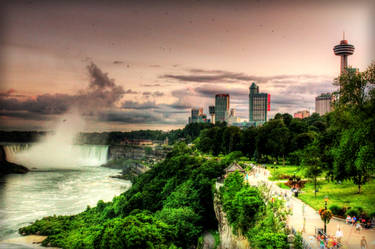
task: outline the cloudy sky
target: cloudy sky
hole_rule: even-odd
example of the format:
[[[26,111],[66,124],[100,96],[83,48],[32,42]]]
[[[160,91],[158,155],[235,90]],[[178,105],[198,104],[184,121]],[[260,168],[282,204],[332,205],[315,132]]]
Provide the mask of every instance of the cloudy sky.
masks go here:
[[[242,119],[248,119],[248,88],[254,80],[263,92],[271,93],[271,117],[278,112],[295,112],[304,108],[314,112],[314,96],[333,90],[332,82],[339,72],[339,58],[334,55],[332,49],[341,39],[343,30],[349,42],[355,46],[355,54],[349,58],[349,64],[364,71],[374,58],[373,5],[366,1],[267,1],[130,1],[124,3],[120,1],[59,1],[16,0],[6,2],[2,1],[0,17],[0,129],[23,130],[40,130],[49,129],[58,117],[72,108],[78,108],[87,121],[86,129],[90,131],[181,128],[185,125],[192,107],[203,107],[208,113],[208,105],[214,104],[214,94],[219,93],[230,93],[231,106]]]

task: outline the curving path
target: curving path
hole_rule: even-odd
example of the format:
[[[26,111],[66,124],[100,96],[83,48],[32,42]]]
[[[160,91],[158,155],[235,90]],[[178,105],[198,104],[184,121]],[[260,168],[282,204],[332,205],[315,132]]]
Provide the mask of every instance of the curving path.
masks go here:
[[[270,174],[268,170],[257,166],[254,166],[252,171],[246,177],[250,185],[257,186],[264,183],[267,185],[275,197],[282,198],[286,201],[286,206],[291,209],[292,213],[288,218],[288,225],[298,231],[302,232],[305,241],[310,243],[311,248],[319,248],[318,242],[315,238],[315,228],[323,228],[324,225],[320,218],[319,214],[311,207],[302,202],[300,199],[293,197],[290,190],[282,189],[273,182],[267,179]],[[360,249],[360,241],[364,235],[368,244],[368,249],[375,249],[375,229],[369,229],[371,230],[364,229],[360,232],[356,232],[353,226],[346,224],[342,221],[337,219],[332,219],[327,226],[327,235],[335,235],[335,234],[339,226],[344,235],[342,241],[344,248],[353,249]]]

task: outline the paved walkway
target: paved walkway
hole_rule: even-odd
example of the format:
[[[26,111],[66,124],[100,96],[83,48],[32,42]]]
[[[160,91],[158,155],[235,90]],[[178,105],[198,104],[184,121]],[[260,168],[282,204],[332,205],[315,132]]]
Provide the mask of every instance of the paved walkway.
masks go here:
[[[303,203],[300,199],[293,197],[290,190],[282,189],[273,182],[268,180],[269,175],[269,171],[259,167],[254,167],[253,169],[247,178],[250,185],[258,186],[265,183],[270,189],[274,196],[278,196],[286,201],[286,206],[291,209],[292,213],[288,218],[288,225],[292,227],[297,231],[301,232],[305,240],[310,243],[312,248],[319,248],[318,242],[315,238],[315,228],[324,228],[324,224],[321,220],[318,212],[309,206]],[[360,249],[360,241],[364,235],[368,244],[368,249],[375,249],[375,229],[370,230],[364,229],[360,232],[356,232],[352,225],[345,224],[345,222],[335,219],[331,219],[330,223],[327,226],[327,235],[335,235],[339,226],[344,235],[342,241],[344,248],[353,249]]]

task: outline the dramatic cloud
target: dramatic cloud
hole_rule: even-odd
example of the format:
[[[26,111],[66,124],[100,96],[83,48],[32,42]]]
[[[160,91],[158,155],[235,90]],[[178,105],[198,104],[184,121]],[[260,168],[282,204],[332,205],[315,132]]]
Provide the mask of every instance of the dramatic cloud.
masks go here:
[[[132,111],[128,112],[114,111],[110,111],[108,112],[104,112],[99,114],[99,119],[100,121],[111,122],[118,122],[132,124],[146,124],[150,123],[159,122],[161,121],[161,118],[159,118],[151,113]]]
[[[158,84],[141,84],[141,86],[150,87],[159,87],[162,85]]]
[[[143,110],[135,110],[133,111],[112,111],[100,113],[99,118],[100,121],[109,122],[115,122],[125,124],[181,124],[187,123],[185,118],[169,118],[170,115],[166,115],[161,113],[147,112]]]
[[[200,96],[214,98],[216,94],[222,93],[226,93],[230,94],[230,96],[238,98],[245,98],[248,96],[249,92],[248,88],[229,88],[221,86],[208,85],[205,85],[194,88],[194,92]]]
[[[71,95],[67,94],[46,94],[24,99],[20,99],[8,94],[11,92],[9,90],[7,95],[0,95],[0,110],[5,112],[2,114],[8,113],[8,116],[12,116],[11,111],[18,112],[18,114],[13,114],[13,116],[19,115],[27,117],[28,113],[34,113],[48,115],[61,114],[67,111],[71,107],[76,107],[84,113],[92,113],[104,108],[109,108],[114,107],[116,102],[120,100],[124,93],[124,91],[122,87],[115,84],[114,80],[109,78],[107,73],[103,73],[94,63],[90,63],[87,67],[90,81],[88,87],[79,91],[75,94]]]
[[[147,92],[143,92],[143,96],[149,96],[156,97],[160,97],[164,95],[164,93],[159,91],[152,92],[146,91]]]
[[[23,111],[19,112],[13,112],[15,111],[8,112],[0,111],[0,117],[21,118],[19,119],[28,120],[44,121],[52,119],[49,116],[41,114],[27,112]]]
[[[124,94],[138,94],[138,92],[136,91],[131,90],[133,89],[129,89],[125,91]]]
[[[164,95],[164,93],[159,91],[154,91],[156,92],[153,92],[152,96],[157,97],[165,96]]]
[[[301,79],[312,78],[314,79],[318,76],[304,74],[298,75],[277,75],[266,77],[256,76],[252,75],[248,75],[243,73],[226,71],[222,70],[213,70],[195,69],[186,70],[188,74],[165,74],[160,76],[160,78],[169,79],[173,79],[179,82],[186,83],[186,82],[209,83],[248,83],[254,81],[258,83],[266,83],[272,81],[280,80],[284,80],[288,81],[292,79],[295,81]]]
[[[150,102],[150,101],[143,103],[141,103],[133,101],[125,101],[122,105],[121,107],[125,109],[140,109],[138,110],[151,109],[158,108],[158,106],[154,103],[156,102]]]

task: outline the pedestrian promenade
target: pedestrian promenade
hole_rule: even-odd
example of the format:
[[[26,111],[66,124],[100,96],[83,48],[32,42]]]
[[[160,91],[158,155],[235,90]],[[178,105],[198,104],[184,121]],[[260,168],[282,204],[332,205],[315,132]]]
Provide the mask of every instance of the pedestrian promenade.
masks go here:
[[[286,206],[292,211],[288,218],[288,226],[291,227],[297,231],[302,233],[303,238],[308,242],[312,249],[319,248],[319,244],[315,236],[317,228],[323,228],[324,224],[317,211],[312,208],[293,196],[290,190],[282,189],[273,182],[267,179],[270,175],[269,171],[263,168],[255,166],[252,171],[248,174],[247,179],[250,185],[257,186],[265,183],[275,197],[283,198],[286,202]],[[333,218],[327,226],[327,235],[334,236],[339,226],[343,234],[342,243],[344,247],[342,248],[353,249],[361,249],[360,242],[364,235],[368,244],[368,249],[375,249],[375,229],[363,229],[358,233],[353,226],[344,222],[344,221]],[[324,206],[324,202],[322,199],[322,207]]]

